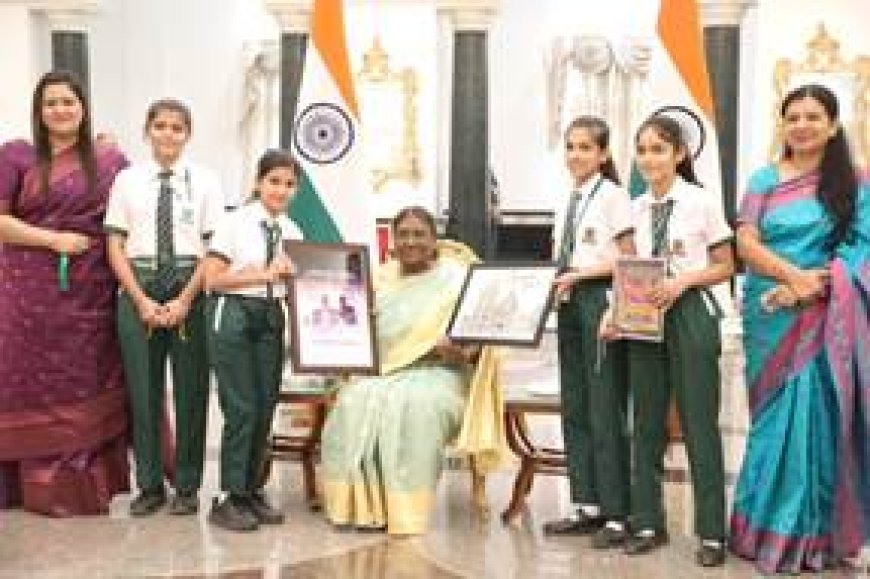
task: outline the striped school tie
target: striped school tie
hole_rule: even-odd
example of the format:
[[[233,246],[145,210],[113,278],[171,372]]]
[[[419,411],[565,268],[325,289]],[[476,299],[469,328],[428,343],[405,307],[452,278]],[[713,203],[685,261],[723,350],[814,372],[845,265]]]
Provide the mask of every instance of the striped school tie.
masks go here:
[[[652,251],[652,257],[657,257],[666,256],[668,235],[668,227],[674,204],[674,199],[668,199],[665,203],[652,203],[651,208]]]
[[[261,226],[263,230],[266,247],[266,266],[268,267],[276,256],[276,248],[281,236],[281,230],[279,224],[273,221],[261,220]],[[272,299],[274,295],[273,282],[267,283],[267,298]]]
[[[158,174],[160,185],[157,207],[156,220],[157,264],[155,278],[156,285],[163,292],[168,292],[172,290],[174,285],[176,276],[173,231],[173,211],[172,207],[173,191],[170,180],[172,176],[172,171],[163,171]]]
[[[559,254],[557,264],[560,270],[567,269],[574,251],[576,239],[576,230],[574,220],[578,205],[581,198],[579,191],[572,191],[565,218]]]

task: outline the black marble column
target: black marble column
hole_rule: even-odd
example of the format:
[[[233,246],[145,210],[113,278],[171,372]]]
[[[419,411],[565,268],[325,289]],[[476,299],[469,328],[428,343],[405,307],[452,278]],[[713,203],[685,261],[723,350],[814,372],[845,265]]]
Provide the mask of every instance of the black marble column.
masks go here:
[[[740,60],[740,27],[736,25],[717,25],[704,27],[704,37],[707,65],[710,76],[715,105],[716,121],[722,170],[724,211],[729,222],[733,224],[737,209],[736,204],[737,146],[739,115]]]
[[[461,30],[454,33],[454,51],[451,126],[449,212],[446,235],[470,245],[481,257],[489,258],[494,251],[493,223],[490,212],[488,169],[489,161],[488,128],[488,98],[487,31]]]
[[[297,32],[281,33],[280,52],[280,89],[279,138],[281,147],[290,150],[292,146],[292,135],[297,103],[301,85],[308,37],[307,33]]]
[[[62,70],[74,73],[82,84],[86,93],[89,93],[89,69],[88,38],[86,33],[78,31],[53,31],[51,34],[52,70]]]

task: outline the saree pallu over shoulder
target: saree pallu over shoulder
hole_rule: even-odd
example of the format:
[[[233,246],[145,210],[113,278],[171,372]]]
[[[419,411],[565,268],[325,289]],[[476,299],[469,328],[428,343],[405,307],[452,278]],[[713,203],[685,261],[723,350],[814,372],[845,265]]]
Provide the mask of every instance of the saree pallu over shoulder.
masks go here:
[[[386,374],[409,365],[426,355],[446,333],[467,269],[462,263],[449,257],[442,257],[433,280],[424,280],[421,276],[401,277],[395,263],[389,264],[381,271],[377,282],[380,301],[386,310],[395,299],[407,305],[408,293],[424,283],[428,285],[427,309],[417,308],[414,319],[405,318],[406,326],[401,329],[392,326],[389,336],[381,336],[383,355],[381,373]],[[456,451],[472,456],[481,474],[495,470],[509,458],[503,423],[504,401],[500,382],[501,358],[497,348],[485,345],[482,349],[469,381],[467,400],[461,427],[453,446]],[[397,341],[391,338],[395,335],[401,336]]]
[[[785,195],[786,200],[772,207],[782,215],[759,222],[762,235],[768,234],[766,245],[781,255],[793,250],[789,243],[812,244],[816,252],[828,252],[829,296],[802,310],[763,311],[758,302],[761,287],[770,286],[769,279],[749,279],[745,307],[747,374],[752,422],[744,462],[737,485],[731,525],[731,547],[737,554],[754,560],[764,573],[823,569],[858,553],[870,532],[870,450],[864,440],[870,430],[870,310],[870,188],[863,182],[857,200],[856,215],[850,234],[830,254],[825,228],[811,229],[804,222],[815,210],[815,198],[791,189],[797,184],[790,181],[768,195]],[[802,182],[807,190],[814,187],[812,179]],[[788,226],[797,239],[790,240]]]
[[[82,233],[92,239],[88,251],[70,258],[69,287],[64,290],[59,285],[58,256],[46,249],[6,245],[0,254],[0,393],[0,506],[18,498],[27,509],[59,516],[106,513],[113,494],[127,490],[129,470],[126,455],[127,414],[123,371],[115,333],[114,308],[117,286],[106,259],[102,221],[113,177],[127,162],[117,148],[96,148],[96,183],[91,187],[75,151],[69,148],[52,159],[47,191],[43,185],[32,146],[19,140],[0,147],[0,210],[37,227]]]

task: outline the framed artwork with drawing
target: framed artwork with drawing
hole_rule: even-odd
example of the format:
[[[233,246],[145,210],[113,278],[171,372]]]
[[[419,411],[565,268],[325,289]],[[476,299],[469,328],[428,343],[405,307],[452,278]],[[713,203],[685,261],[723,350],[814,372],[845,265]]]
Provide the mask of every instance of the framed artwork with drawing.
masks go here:
[[[554,293],[553,282],[558,271],[558,265],[548,262],[499,262],[495,263],[480,263],[471,265],[447,332],[449,339],[461,343],[481,343],[523,346],[535,346],[539,343],[547,316],[551,309]]]
[[[359,244],[324,244],[290,240],[284,242],[284,250],[293,265],[293,274],[289,279],[290,315],[290,357],[294,373],[335,374],[345,373],[360,374],[376,374],[378,370],[375,328],[372,317],[373,299],[370,265],[367,246]]]

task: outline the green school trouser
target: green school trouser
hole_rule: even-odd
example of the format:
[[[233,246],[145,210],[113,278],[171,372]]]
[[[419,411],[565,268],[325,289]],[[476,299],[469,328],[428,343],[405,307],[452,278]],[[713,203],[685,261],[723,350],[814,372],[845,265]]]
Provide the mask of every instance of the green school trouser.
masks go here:
[[[264,459],[281,382],[284,356],[284,315],[279,300],[229,295],[216,295],[209,299],[208,309],[210,358],[216,374],[220,404],[224,418],[221,444],[220,467],[221,490],[234,494],[247,495],[256,489]]]
[[[178,491],[191,492],[198,490],[202,482],[205,442],[209,377],[206,343],[204,298],[201,294],[196,297],[182,326],[175,328],[154,328],[150,335],[129,295],[122,292],[117,305],[117,326],[124,364],[130,406],[137,485],[143,490],[162,489],[164,477],[161,436],[165,409],[164,401],[167,357],[171,363],[175,417],[175,486]],[[154,268],[133,266],[139,284],[149,297],[163,304],[175,295],[162,295],[154,286]],[[194,268],[181,268],[180,272],[189,276]]]
[[[581,504],[599,505],[603,516],[612,519],[624,519],[629,513],[629,443],[627,429],[627,387],[625,345],[621,342],[610,343],[599,353],[598,330],[602,315],[608,306],[606,293],[610,286],[610,280],[594,280],[576,283],[568,301],[560,305],[558,312],[558,347],[561,393],[563,436],[565,444],[572,501]]]
[[[700,290],[691,289],[682,295],[664,317],[664,343],[629,342],[628,357],[634,421],[633,437],[634,477],[632,488],[632,523],[635,529],[666,529],[662,495],[663,461],[667,443],[667,421],[671,390],[674,391],[691,473],[695,511],[695,534],[704,539],[722,540],[726,535],[724,472],[721,436],[718,424],[720,401],[720,375],[719,371],[720,341],[719,319],[708,311]]]

